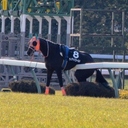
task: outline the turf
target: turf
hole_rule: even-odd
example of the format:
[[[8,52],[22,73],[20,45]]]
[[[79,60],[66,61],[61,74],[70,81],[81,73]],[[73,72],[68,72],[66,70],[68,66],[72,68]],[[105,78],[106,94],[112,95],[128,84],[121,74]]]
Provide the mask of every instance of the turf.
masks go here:
[[[22,93],[4,92],[0,92],[0,109],[1,107],[0,116],[0,128],[53,128],[124,128],[128,127],[128,107],[127,109],[128,104],[128,100],[119,98],[118,99],[100,98],[84,97],[80,97],[62,96],[60,91],[56,91],[56,95],[49,95],[47,96],[43,94],[30,94]]]

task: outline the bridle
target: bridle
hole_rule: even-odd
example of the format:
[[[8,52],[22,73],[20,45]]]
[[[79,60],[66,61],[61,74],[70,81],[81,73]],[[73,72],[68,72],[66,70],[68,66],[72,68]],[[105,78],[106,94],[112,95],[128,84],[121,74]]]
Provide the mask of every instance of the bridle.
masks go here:
[[[34,53],[36,51],[34,47],[30,46],[29,49],[31,49]]]
[[[29,50],[30,48],[33,53],[36,51],[42,52],[40,50],[40,45],[38,49],[38,51],[35,46],[32,45],[32,42],[35,41],[37,42],[37,40],[39,44],[40,42],[38,38],[38,40],[35,38],[34,38],[30,40],[29,43]],[[46,59],[49,55],[49,44],[47,39],[46,41],[47,53],[45,56],[43,53],[43,55]]]

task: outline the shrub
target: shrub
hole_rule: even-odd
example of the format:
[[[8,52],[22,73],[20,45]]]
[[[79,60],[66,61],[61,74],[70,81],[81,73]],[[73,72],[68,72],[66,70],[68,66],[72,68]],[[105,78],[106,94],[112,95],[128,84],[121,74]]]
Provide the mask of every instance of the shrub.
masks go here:
[[[119,90],[119,98],[124,99],[128,99],[128,90]]]
[[[10,82],[9,84],[9,88],[14,92],[18,92],[33,93],[38,93],[37,89],[36,84],[33,80],[21,80],[19,81]],[[41,92],[42,93],[46,92],[45,91],[45,84],[41,83],[40,82]],[[54,89],[50,87],[50,89],[49,93],[51,94],[55,94],[55,90]]]
[[[115,92],[113,88],[109,86],[107,86],[107,87],[101,84],[90,82],[82,82],[78,83],[72,83],[68,84],[65,88],[65,90],[67,94],[67,95],[74,96],[84,96],[99,97],[106,97],[110,98],[115,97]]]

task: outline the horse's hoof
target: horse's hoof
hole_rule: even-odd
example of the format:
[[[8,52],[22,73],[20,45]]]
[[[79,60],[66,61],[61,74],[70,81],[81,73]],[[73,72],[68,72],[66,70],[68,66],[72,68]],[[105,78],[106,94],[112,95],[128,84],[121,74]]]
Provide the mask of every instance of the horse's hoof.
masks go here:
[[[49,87],[46,87],[45,91],[45,95],[48,95],[49,93]]]
[[[62,89],[62,95],[65,96],[66,96],[66,94],[65,89]]]
[[[45,92],[45,95],[49,95],[50,94]]]

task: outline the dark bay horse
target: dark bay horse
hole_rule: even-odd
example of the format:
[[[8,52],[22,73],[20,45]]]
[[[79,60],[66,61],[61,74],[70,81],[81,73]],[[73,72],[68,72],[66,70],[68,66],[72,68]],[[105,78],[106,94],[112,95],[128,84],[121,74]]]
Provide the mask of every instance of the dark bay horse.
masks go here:
[[[66,95],[65,88],[64,90],[62,79],[62,71],[70,70],[72,68],[78,64],[93,63],[94,61],[92,57],[87,53],[78,51],[79,50],[68,48],[66,45],[58,44],[43,38],[39,38],[33,37],[29,42],[29,46],[27,52],[27,54],[32,57],[35,51],[41,51],[45,58],[45,63],[47,70],[47,78],[45,94],[49,94],[49,87],[51,78],[54,71],[56,71],[58,79],[59,79],[59,84],[61,88],[62,92],[62,95]],[[93,75],[94,71],[96,71],[96,82],[101,83],[105,85],[108,85],[108,83],[104,78],[101,73],[98,69],[85,69],[81,70],[76,70],[74,74],[78,82],[82,82],[86,81],[87,78]]]

